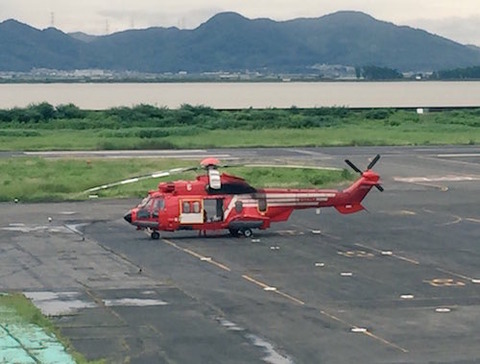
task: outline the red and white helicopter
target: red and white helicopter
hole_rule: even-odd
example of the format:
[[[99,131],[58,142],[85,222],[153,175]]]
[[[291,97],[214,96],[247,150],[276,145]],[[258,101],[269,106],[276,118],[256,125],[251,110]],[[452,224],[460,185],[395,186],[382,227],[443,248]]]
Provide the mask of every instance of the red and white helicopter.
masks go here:
[[[141,230],[146,229],[151,232],[151,239],[159,239],[160,235],[159,231],[197,230],[206,234],[206,231],[228,229],[232,236],[252,237],[252,229],[268,229],[272,223],[286,221],[295,209],[333,207],[343,214],[351,214],[365,209],[361,203],[373,186],[382,192],[383,189],[379,182],[380,176],[371,169],[381,157],[377,155],[363,172],[348,160],[344,160],[352,169],[360,174],[360,178],[347,188],[343,190],[326,189],[258,188],[253,187],[242,178],[219,172],[220,162],[214,158],[206,158],[201,163],[201,167],[181,168],[160,172],[90,189],[91,192],[121,184],[136,182],[142,179],[163,177],[201,168],[206,169],[206,174],[197,176],[193,181],[160,182],[157,190],[150,191],[140,204],[125,214],[124,219]]]

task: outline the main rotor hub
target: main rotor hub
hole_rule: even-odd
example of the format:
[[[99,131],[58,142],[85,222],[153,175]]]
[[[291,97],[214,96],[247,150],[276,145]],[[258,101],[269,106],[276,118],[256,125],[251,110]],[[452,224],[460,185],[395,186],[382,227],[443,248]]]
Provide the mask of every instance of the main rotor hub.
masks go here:
[[[212,168],[216,168],[220,163],[221,162],[217,159],[212,157],[210,157],[202,160],[200,164],[201,164],[201,166],[207,169]]]

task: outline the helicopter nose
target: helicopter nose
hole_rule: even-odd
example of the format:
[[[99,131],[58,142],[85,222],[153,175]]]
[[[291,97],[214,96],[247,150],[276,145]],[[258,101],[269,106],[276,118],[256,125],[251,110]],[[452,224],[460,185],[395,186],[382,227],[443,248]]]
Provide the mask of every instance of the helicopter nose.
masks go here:
[[[133,213],[129,212],[124,215],[124,219],[129,223],[131,224],[132,222],[132,214]]]

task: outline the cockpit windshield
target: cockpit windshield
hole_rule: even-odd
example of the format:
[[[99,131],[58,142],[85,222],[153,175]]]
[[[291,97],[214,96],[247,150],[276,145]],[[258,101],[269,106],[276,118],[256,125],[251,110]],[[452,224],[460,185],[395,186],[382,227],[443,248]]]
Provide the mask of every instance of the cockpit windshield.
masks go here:
[[[144,198],[138,206],[140,208],[144,208],[148,206],[151,200],[150,196],[148,196]]]

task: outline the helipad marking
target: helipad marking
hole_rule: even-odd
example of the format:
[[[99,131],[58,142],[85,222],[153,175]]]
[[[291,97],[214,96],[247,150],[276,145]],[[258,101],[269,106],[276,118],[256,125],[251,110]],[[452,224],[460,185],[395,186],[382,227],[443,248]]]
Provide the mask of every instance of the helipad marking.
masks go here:
[[[433,279],[424,281],[435,287],[461,287],[465,286],[465,283],[449,278],[437,278]]]
[[[471,222],[480,223],[480,219],[472,218],[466,218],[464,219]]]
[[[367,252],[363,250],[353,250],[349,251],[338,251],[338,254],[349,258],[355,258],[353,257],[364,258],[373,258],[374,256],[374,254]]]
[[[425,181],[426,177],[394,177],[393,179],[398,182],[409,183],[415,184],[417,185],[435,188],[440,190],[444,192],[448,191],[448,187],[443,185],[437,184],[430,181]],[[443,181],[446,182],[448,181]]]

